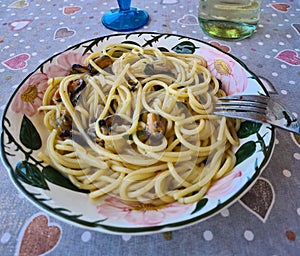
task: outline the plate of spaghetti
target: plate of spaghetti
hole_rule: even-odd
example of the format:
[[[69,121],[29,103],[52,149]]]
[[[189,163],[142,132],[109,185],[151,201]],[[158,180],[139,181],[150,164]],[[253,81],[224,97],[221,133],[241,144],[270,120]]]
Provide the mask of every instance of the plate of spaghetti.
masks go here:
[[[195,39],[177,35],[152,33],[131,33],[100,37],[75,45],[45,61],[21,83],[9,101],[2,120],[2,157],[12,181],[21,192],[33,203],[55,217],[76,225],[111,234],[147,234],[174,230],[206,220],[237,200],[254,184],[271,157],[274,146],[274,128],[269,125],[212,115],[213,104],[224,95],[267,94],[266,90],[256,75],[236,58],[207,43]]]

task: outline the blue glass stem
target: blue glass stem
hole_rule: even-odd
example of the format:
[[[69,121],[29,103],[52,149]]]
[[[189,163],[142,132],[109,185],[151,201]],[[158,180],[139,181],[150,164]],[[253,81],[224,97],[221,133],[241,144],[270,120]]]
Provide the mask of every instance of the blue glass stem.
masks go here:
[[[130,10],[131,2],[131,0],[118,0],[118,4],[121,12],[123,11],[127,11]]]
[[[117,31],[129,31],[138,29],[142,27],[147,24],[149,20],[149,16],[147,12],[146,11],[131,7],[131,0],[118,0],[119,8],[113,9],[103,15],[102,20],[103,25],[108,28]]]

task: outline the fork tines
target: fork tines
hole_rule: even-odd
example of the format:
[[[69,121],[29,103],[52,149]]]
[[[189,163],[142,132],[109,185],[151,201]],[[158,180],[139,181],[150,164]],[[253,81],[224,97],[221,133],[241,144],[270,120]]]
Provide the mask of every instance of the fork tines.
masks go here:
[[[242,118],[246,120],[254,120],[260,122],[265,122],[268,103],[269,97],[265,96],[257,95],[235,95],[231,96],[228,96],[217,99],[219,100],[215,105],[214,110],[214,114],[219,115],[235,118]]]
[[[219,98],[217,102],[215,103],[213,113],[216,115],[247,120],[255,122],[264,123],[268,123],[272,125],[291,132],[298,134],[300,134],[300,125],[295,115],[286,109],[283,105],[267,96],[259,95],[235,95],[233,96],[228,96]]]

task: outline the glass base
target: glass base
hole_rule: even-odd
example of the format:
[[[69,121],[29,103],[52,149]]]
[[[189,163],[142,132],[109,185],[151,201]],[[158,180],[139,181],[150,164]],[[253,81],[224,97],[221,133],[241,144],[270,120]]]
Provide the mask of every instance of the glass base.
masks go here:
[[[120,11],[120,9],[115,9],[103,15],[102,20],[103,25],[108,28],[117,31],[128,31],[135,30],[142,27],[147,24],[149,20],[149,16],[148,13],[142,10],[138,10],[135,8],[131,8],[128,10],[124,11]]]
[[[256,29],[256,25],[251,25],[244,23],[238,23],[225,21],[203,20],[199,19],[199,22],[202,29],[205,33],[211,36],[219,39],[228,40],[241,40],[245,38],[249,37],[253,34]]]

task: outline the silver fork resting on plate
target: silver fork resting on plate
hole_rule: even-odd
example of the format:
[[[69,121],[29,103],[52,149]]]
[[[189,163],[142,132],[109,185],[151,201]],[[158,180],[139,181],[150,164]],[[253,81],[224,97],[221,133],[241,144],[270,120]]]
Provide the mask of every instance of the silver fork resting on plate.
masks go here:
[[[279,103],[269,97],[261,95],[236,95],[232,96],[228,96],[219,98],[214,107],[214,114],[228,117],[242,119],[257,122],[264,123],[268,123],[282,129],[298,134],[300,134],[300,126],[298,121],[296,117],[283,106]]]

